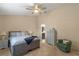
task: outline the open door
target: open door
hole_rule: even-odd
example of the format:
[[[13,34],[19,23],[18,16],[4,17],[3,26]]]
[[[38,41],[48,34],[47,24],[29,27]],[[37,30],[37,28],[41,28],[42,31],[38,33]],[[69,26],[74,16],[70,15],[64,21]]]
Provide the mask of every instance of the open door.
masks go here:
[[[41,33],[42,39],[45,39],[45,24],[41,24]]]

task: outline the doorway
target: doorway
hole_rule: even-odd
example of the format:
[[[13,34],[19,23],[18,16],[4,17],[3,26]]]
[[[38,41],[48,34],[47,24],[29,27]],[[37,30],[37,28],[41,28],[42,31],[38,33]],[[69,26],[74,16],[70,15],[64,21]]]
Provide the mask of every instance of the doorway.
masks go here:
[[[45,24],[41,24],[41,33],[42,39],[45,39]]]

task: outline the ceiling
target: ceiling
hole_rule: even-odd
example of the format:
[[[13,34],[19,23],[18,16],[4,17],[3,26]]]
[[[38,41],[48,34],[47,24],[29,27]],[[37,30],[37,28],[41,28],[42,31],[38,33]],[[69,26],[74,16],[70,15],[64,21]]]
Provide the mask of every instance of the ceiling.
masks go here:
[[[0,3],[0,15],[27,15],[32,16],[30,15],[35,15],[37,14],[32,14],[32,10],[26,10],[27,7],[32,7],[33,5],[33,3]],[[55,10],[53,9],[60,7],[58,6],[62,6],[62,4],[58,3],[42,3],[42,6],[47,8],[43,11],[45,11],[47,12],[43,14],[45,14],[51,11],[51,10]]]

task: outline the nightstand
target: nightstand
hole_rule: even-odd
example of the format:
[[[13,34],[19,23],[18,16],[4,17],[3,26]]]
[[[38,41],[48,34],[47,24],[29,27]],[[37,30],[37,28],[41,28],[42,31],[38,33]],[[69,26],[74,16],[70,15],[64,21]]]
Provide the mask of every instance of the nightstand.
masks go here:
[[[8,42],[7,35],[0,34],[0,49],[4,48],[8,48]]]

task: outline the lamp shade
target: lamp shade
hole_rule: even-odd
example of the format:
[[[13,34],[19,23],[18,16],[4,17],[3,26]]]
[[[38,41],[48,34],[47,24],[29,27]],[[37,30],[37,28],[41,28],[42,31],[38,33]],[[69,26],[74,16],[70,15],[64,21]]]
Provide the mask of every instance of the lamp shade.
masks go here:
[[[7,33],[5,32],[1,32],[0,35],[7,35]]]

